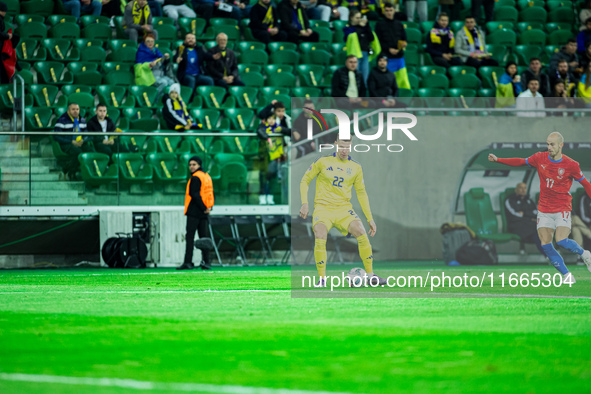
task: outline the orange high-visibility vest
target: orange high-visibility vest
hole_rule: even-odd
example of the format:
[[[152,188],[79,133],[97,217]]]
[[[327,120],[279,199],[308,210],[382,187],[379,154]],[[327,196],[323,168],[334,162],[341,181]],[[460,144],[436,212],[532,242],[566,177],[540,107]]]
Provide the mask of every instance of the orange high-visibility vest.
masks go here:
[[[211,208],[214,204],[213,186],[211,177],[206,173],[202,171],[197,171],[191,175],[193,177],[197,177],[200,179],[201,183],[200,195],[204,204],[207,208]],[[190,190],[191,177],[187,185],[185,199],[185,209],[184,213],[186,214],[191,201]]]

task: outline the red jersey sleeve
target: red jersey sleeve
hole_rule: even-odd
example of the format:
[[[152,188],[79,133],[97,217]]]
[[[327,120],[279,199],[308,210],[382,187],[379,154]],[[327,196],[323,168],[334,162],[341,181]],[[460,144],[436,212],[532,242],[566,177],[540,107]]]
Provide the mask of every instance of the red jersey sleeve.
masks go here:
[[[578,162],[574,161],[573,162],[571,169],[571,174],[570,174],[575,181],[579,182],[584,181],[582,180],[586,178],[585,177],[581,169],[580,170],[580,165]]]
[[[530,167],[532,167],[537,168],[539,164],[540,152],[538,152],[524,160],[526,161],[526,164]]]

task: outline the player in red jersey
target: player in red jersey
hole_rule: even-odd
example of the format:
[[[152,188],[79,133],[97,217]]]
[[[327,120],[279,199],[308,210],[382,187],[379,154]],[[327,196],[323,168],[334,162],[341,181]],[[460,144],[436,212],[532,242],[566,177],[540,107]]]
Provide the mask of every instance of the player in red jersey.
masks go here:
[[[552,132],[547,139],[548,152],[539,152],[526,159],[516,158],[498,159],[493,153],[488,156],[489,161],[514,166],[529,166],[537,169],[540,180],[540,199],[538,205],[537,228],[542,247],[553,264],[562,273],[564,283],[570,284],[575,283],[575,279],[565,266],[563,258],[555,249],[552,242],[555,232],[558,245],[574,253],[580,254],[591,273],[591,252],[585,250],[574,241],[568,238],[571,228],[572,197],[569,192],[574,179],[584,187],[587,194],[591,197],[591,183],[584,177],[578,162],[561,153],[564,143],[564,137],[559,132]]]

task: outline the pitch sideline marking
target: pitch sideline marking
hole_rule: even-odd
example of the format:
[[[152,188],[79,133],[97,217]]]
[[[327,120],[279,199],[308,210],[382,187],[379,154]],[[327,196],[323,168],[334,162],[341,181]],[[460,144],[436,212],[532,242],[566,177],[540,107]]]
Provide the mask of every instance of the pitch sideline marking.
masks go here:
[[[169,383],[146,381],[142,381],[130,379],[106,378],[77,377],[67,376],[44,375],[13,373],[0,373],[0,380],[42,383],[44,383],[112,387],[119,387],[128,389],[143,390],[160,390],[165,391],[169,390],[191,392],[201,392],[227,394],[352,394],[322,391],[316,391],[285,389],[280,389],[231,385],[202,384],[196,383]]]

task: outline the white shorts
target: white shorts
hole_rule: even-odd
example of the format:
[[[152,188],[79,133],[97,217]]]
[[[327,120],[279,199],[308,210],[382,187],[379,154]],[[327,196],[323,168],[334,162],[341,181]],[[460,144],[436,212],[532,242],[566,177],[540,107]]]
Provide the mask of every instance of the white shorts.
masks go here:
[[[537,228],[550,228],[555,230],[558,227],[566,227],[571,229],[571,212],[564,211],[566,212],[552,213],[548,213],[538,212],[537,217]]]

